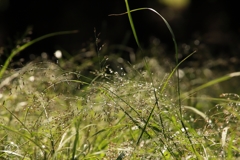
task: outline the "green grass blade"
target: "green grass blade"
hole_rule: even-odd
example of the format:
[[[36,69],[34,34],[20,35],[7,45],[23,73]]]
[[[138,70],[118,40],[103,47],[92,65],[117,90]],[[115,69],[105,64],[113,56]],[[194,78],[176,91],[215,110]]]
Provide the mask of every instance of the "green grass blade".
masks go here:
[[[200,86],[195,88],[188,92],[183,94],[182,97],[183,99],[183,97],[187,97],[187,96],[199,91],[206,88],[218,83],[229,80],[230,79],[235,77],[239,77],[240,76],[240,72],[235,72],[231,73],[221,77],[208,82]]]
[[[189,106],[183,106],[182,108],[186,110],[188,110],[186,109],[190,110],[194,112],[200,116],[207,122],[209,121],[209,120],[208,116],[199,110],[193,107]]]
[[[126,0],[125,1],[127,9],[127,12],[118,14],[111,14],[108,16],[118,16],[128,14],[129,19],[135,39],[137,43],[140,47],[141,49],[141,47],[138,41],[137,35],[133,22],[131,15],[132,11],[133,12],[144,10],[149,10],[157,14],[164,22],[170,32],[172,39],[174,44],[175,52],[176,63],[178,64],[178,49],[174,33],[171,27],[165,18],[155,10],[151,8],[139,8],[131,10],[130,9],[128,3],[128,1]]]
[[[140,46],[138,42],[137,35],[134,26],[131,16],[131,12],[134,12],[142,10],[149,10],[157,14],[164,22],[168,29],[170,33],[174,44],[175,52],[176,67],[174,69],[168,77],[162,88],[161,93],[165,90],[168,83],[171,78],[176,71],[177,71],[177,75],[179,74],[178,71],[178,69],[179,65],[193,54],[196,52],[191,53],[189,56],[179,63],[178,62],[178,49],[174,33],[171,27],[165,18],[155,10],[151,8],[139,8],[131,10],[129,8],[128,1],[126,0],[125,1],[127,8],[127,12],[119,14],[111,14],[108,16],[118,16],[126,14],[128,14],[130,23],[132,28],[135,39],[139,46]],[[178,89],[178,95],[180,98],[179,82],[179,78],[177,83]],[[179,77],[178,75],[177,79]]]
[[[197,52],[195,51],[190,54],[180,62],[179,61],[179,65],[178,63],[177,65],[169,75],[167,78],[166,82],[168,82],[169,82],[171,78],[180,65],[187,59],[193,55],[193,54]],[[164,84],[160,92],[162,95],[165,90],[167,86],[167,83],[164,83]]]
[[[72,158],[70,159],[75,160],[76,158],[75,157],[77,149],[77,145],[79,140],[79,129],[80,123],[78,120],[75,124],[76,134],[75,135],[75,139],[73,145],[72,154]]]
[[[178,99],[178,103],[180,114],[181,123],[190,142],[195,153],[197,153],[196,152],[193,146],[190,138],[187,131],[183,121],[182,120],[182,116],[181,101],[180,86],[179,77],[178,66],[182,63],[178,64],[178,49],[176,41],[175,36],[169,24],[163,16],[153,9],[151,8],[139,8],[134,10],[130,10],[127,0],[125,0],[126,6],[127,8],[127,12],[131,26],[131,27],[133,31],[134,36],[137,43],[140,48],[141,49],[134,26],[131,15],[131,12],[142,10],[149,10],[157,14],[163,20],[171,34],[173,41],[175,49],[175,56],[176,66],[174,70],[171,73],[167,79],[162,90],[162,93],[165,90],[166,86],[168,83],[170,79],[175,72],[176,70],[177,76],[177,89]],[[154,106],[152,111],[153,111],[155,107]],[[187,59],[189,57],[188,55]],[[194,53],[190,54],[191,55]],[[125,12],[124,14],[126,14]],[[150,118],[149,116],[148,118]],[[140,137],[141,139],[141,136]]]
[[[1,124],[0,122],[0,127],[4,128],[4,129],[12,132],[17,134],[30,141],[38,147],[40,148],[40,150],[44,152],[44,151],[48,151],[47,150],[43,148],[41,144],[40,144],[36,141],[34,140],[30,137],[25,134],[22,133],[11,128]]]
[[[102,92],[106,94],[111,100],[117,103],[118,102],[114,101],[114,98],[105,91],[107,91],[111,93],[118,98],[128,106],[132,109],[131,110],[135,112],[138,116],[139,117],[141,117],[139,113],[128,103],[123,99],[115,93],[110,90],[104,86],[101,87],[103,87]],[[130,118],[131,121],[136,125],[143,131],[146,131],[143,133],[145,133],[150,137],[152,136],[145,130],[144,130],[142,126],[138,124],[137,120],[135,120],[135,118],[128,113],[123,107],[122,108],[120,104],[119,106],[120,108],[128,118]],[[147,122],[143,119],[141,120],[145,123]]]
[[[68,31],[56,32],[48,34],[45,35],[35,39],[15,49],[13,49],[11,53],[8,57],[0,71],[0,79],[1,79],[4,73],[9,65],[9,64],[14,56],[28,47],[44,39],[55,36],[69,34],[77,33],[79,31],[75,30],[73,31]]]
[[[128,4],[128,0],[125,0],[126,8],[127,8],[127,12],[129,20],[133,34],[136,42],[139,48],[142,50],[142,49],[139,42],[137,34],[135,28],[134,23],[132,19],[131,12],[130,8]]]
[[[153,90],[154,92],[155,102],[154,106],[153,106],[151,111],[147,119],[147,121],[144,126],[140,135],[138,139],[137,144],[138,146],[140,143],[140,141],[143,135],[143,134],[146,130],[146,128],[150,120],[150,118],[151,118],[156,106],[159,108],[159,104],[155,88],[155,85]],[[161,114],[160,115],[160,119],[161,125],[163,132],[164,138],[166,138],[165,131],[164,129],[163,122]],[[145,62],[147,70],[153,84],[153,79],[151,74],[149,66],[148,67],[147,63],[145,58]]]
[[[16,115],[7,108],[4,106],[3,106],[15,119],[16,117],[16,119],[27,131],[31,134],[30,130],[28,128]]]

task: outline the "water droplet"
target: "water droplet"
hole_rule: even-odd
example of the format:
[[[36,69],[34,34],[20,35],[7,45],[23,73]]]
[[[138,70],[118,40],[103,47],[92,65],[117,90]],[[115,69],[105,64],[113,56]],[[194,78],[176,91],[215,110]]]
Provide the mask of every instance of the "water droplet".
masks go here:
[[[54,53],[54,56],[59,59],[60,58],[62,58],[62,52],[60,50],[56,50]]]

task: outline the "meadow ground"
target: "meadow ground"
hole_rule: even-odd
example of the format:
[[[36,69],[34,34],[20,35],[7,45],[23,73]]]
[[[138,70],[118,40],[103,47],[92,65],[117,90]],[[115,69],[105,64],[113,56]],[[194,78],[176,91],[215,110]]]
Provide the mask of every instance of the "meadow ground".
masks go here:
[[[138,159],[240,159],[240,141],[239,137],[240,129],[238,125],[240,100],[239,93],[239,80],[240,72],[233,68],[229,60],[203,56],[208,54],[203,53],[187,54],[182,62],[178,62],[179,54],[173,31],[165,19],[153,9],[145,8],[130,10],[127,1],[125,0],[128,15],[134,36],[140,49],[140,46],[130,13],[141,10],[150,10],[156,13],[164,21],[170,32],[174,43],[176,60],[175,65],[163,55],[146,57],[142,55],[135,63],[128,63],[111,53],[106,56],[104,51],[97,46],[97,51],[89,50],[91,57],[82,59],[82,54],[71,57],[67,60],[59,59],[57,64],[44,60],[33,61],[18,69],[11,69],[10,64],[13,57],[29,46],[45,38],[62,34],[77,33],[72,31],[52,33],[35,39],[13,49],[7,60],[0,69],[0,159],[44,159],[48,160],[55,159],[104,159],[109,160]],[[199,54],[202,56],[201,65],[182,65],[190,61],[189,57]],[[159,52],[160,46],[151,49],[146,53],[154,55]],[[139,53],[133,54],[138,55],[143,52],[142,48]],[[195,60],[194,64],[198,64]]]
[[[239,83],[239,72],[227,74],[213,72],[208,68],[185,68],[180,70],[180,89],[181,93],[179,102],[177,79],[175,75],[168,79],[171,72],[167,72],[166,67],[162,67],[155,58],[145,58],[145,60],[134,65],[123,63],[116,72],[107,64],[102,68],[91,72],[92,76],[86,77],[77,70],[78,66],[73,64],[71,70],[68,63],[64,62],[57,64],[46,61],[32,62],[20,69],[7,70],[2,79],[0,85],[1,92],[0,97],[1,105],[0,158],[5,159],[220,159],[237,159],[239,155],[239,128],[238,124],[239,116],[239,91],[236,87]],[[63,65],[67,64],[68,71]]]

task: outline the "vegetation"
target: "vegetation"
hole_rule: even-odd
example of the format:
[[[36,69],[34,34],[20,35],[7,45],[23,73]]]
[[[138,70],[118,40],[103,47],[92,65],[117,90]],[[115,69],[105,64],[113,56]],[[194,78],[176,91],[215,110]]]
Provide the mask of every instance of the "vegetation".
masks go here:
[[[74,62],[75,57],[67,61],[61,61],[57,64],[46,61],[38,61],[32,62],[18,70],[7,69],[12,58],[20,51],[42,39],[60,34],[73,33],[69,32],[54,33],[29,42],[12,52],[11,56],[2,67],[0,73],[0,159],[114,159],[118,160],[127,159],[235,159],[239,157],[240,140],[239,138],[240,128],[238,127],[240,98],[237,93],[226,93],[222,88],[230,83],[237,84],[239,80],[240,72],[234,72],[218,77],[211,77],[215,74],[205,66],[198,68],[186,68],[179,71],[179,67],[192,53],[182,61],[178,63],[178,51],[173,32],[170,26],[164,18],[152,9],[144,8],[131,11],[126,0],[127,12],[134,35],[139,46],[137,36],[131,16],[131,12],[147,9],[155,12],[164,20],[172,36],[176,52],[176,67],[168,72],[164,64],[153,58],[145,58],[135,64],[131,65],[121,60],[120,64],[115,63],[116,57],[112,56],[101,59],[99,55],[105,53],[99,49],[91,51],[100,63],[89,71],[89,66],[93,66],[93,62],[86,61],[80,66]],[[112,61],[116,65],[110,65]],[[240,92],[235,88],[234,92]],[[144,52],[141,48],[139,52]],[[220,93],[220,98],[216,97]],[[84,75],[88,72],[88,76]]]

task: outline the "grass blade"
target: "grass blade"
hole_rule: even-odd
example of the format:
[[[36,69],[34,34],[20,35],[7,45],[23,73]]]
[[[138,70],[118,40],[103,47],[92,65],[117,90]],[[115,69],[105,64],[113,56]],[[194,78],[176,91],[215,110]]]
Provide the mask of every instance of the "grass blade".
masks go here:
[[[230,79],[235,77],[239,77],[240,76],[240,72],[235,72],[231,73],[221,77],[208,82],[200,86],[195,88],[188,92],[183,94],[182,97],[183,99],[183,97],[187,97],[187,96],[199,91],[206,88],[218,83],[229,80]]]
[[[139,42],[137,34],[135,28],[132,18],[131,14],[132,10],[131,12],[130,8],[128,4],[128,0],[125,0],[126,8],[127,8],[127,12],[129,20],[133,34],[136,42],[139,48],[142,50],[142,49]]]
[[[0,79],[1,79],[4,73],[9,65],[9,64],[14,56],[28,47],[44,39],[51,37],[60,35],[69,34],[77,33],[79,31],[75,30],[73,31],[66,31],[58,32],[47,34],[38,38],[35,39],[17,48],[13,49],[11,53],[8,57],[0,71]]]
[[[1,124],[0,122],[0,126],[6,130],[10,131],[19,135],[22,137],[23,137],[28,140],[30,141],[38,147],[39,147],[42,152],[47,151],[46,149],[42,147],[42,145],[37,142],[30,137],[22,133],[11,128]]]

